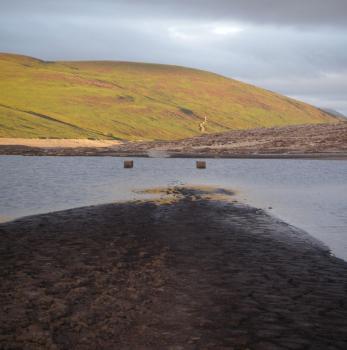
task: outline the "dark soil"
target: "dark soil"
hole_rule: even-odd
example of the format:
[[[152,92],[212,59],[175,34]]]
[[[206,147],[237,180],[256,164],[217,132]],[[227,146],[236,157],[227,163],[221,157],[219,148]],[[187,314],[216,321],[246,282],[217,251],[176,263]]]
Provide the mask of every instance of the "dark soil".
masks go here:
[[[24,218],[13,222],[0,225],[0,311],[0,349],[221,349],[240,350],[305,349],[320,350],[347,349],[347,263],[331,256],[327,250],[304,233],[267,215],[263,211],[237,204],[200,197],[198,192],[186,189],[171,189],[176,198],[170,202],[138,202],[90,207]]]

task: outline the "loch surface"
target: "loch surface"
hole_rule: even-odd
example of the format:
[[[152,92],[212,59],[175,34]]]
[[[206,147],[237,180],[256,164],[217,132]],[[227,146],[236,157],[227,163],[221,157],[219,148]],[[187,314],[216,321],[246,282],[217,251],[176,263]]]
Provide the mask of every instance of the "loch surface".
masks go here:
[[[231,189],[237,191],[237,200],[264,209],[283,220],[306,231],[327,245],[334,255],[347,260],[347,161],[322,160],[238,159],[207,159],[207,169],[201,170],[195,168],[195,159],[134,158],[135,164],[134,169],[123,169],[123,158],[101,157],[40,157],[0,156],[0,221],[6,221],[24,216],[90,205],[145,198],[134,190],[161,186],[188,185],[209,185]]]

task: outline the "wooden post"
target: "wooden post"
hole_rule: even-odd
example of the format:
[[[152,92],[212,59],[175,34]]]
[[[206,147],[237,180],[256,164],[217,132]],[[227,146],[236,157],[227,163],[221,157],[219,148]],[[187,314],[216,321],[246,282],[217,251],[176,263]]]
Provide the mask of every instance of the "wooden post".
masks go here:
[[[134,162],[131,160],[125,160],[124,163],[124,168],[129,169],[134,167]]]
[[[206,169],[206,161],[197,161],[196,164],[197,169]]]

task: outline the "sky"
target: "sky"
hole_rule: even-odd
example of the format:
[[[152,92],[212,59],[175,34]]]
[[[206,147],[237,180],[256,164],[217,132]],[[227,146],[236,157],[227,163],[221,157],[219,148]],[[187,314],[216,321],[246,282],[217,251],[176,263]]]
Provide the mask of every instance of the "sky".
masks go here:
[[[20,53],[47,60],[114,60],[147,62],[180,65],[208,70],[296,98],[320,107],[334,109],[347,115],[347,0],[115,0],[0,0],[0,52]]]

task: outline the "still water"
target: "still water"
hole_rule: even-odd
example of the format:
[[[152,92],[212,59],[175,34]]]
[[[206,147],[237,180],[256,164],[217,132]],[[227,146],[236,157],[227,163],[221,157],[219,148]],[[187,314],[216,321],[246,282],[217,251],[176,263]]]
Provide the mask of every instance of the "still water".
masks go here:
[[[229,188],[237,191],[239,200],[254,206],[265,209],[273,215],[293,225],[303,229],[329,246],[333,254],[347,261],[347,161],[319,160],[283,160],[215,159],[207,160],[207,170],[195,170],[195,159],[173,159],[145,158],[135,159],[135,169],[123,169],[123,159],[108,157],[36,157],[0,156],[0,222],[23,216],[70,208],[140,198],[133,190],[138,189],[178,184],[209,185]]]

